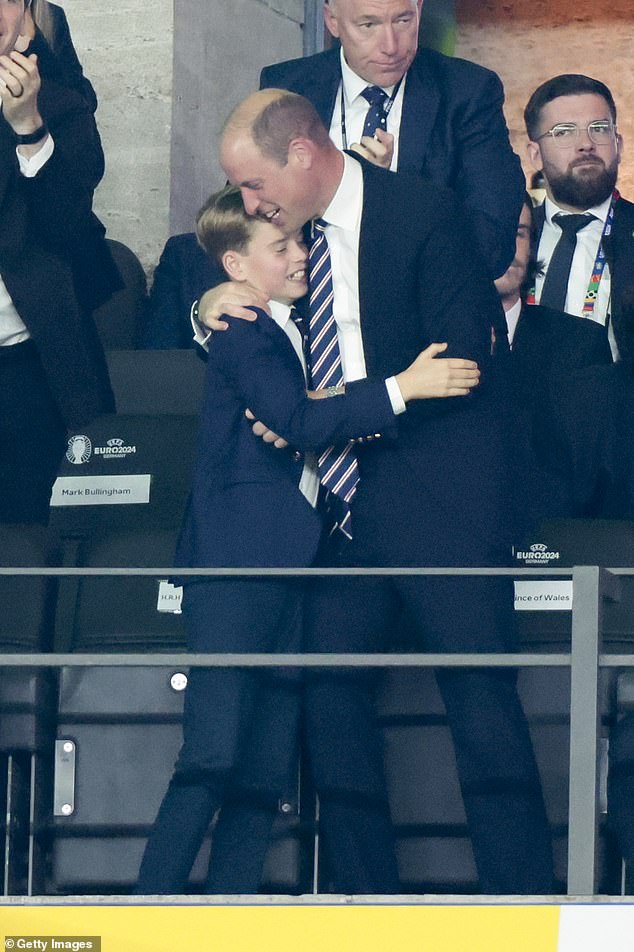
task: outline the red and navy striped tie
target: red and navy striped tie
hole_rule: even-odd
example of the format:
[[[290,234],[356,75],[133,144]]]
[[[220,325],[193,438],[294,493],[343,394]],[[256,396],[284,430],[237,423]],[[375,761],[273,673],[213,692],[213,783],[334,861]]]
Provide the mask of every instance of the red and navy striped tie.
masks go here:
[[[310,320],[309,330],[311,375],[311,385],[316,389],[342,385],[344,381],[341,358],[333,309],[333,290],[331,260],[325,230],[326,223],[318,218],[312,225],[313,240],[309,253]],[[335,522],[334,527],[344,533],[348,538],[352,538],[351,527],[350,504],[354,496],[359,479],[358,465],[353,443],[349,442],[343,445],[329,447],[318,457],[320,482],[336,499],[332,498]]]

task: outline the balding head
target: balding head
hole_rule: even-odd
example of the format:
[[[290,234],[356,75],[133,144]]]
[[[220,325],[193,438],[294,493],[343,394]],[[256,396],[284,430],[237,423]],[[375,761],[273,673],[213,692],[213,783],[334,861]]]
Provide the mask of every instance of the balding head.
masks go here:
[[[330,33],[341,41],[346,62],[352,70],[368,84],[389,87],[400,81],[413,61],[417,51],[420,17],[423,0],[330,0],[324,6],[325,23]]]
[[[226,138],[248,135],[263,155],[283,165],[287,162],[290,143],[298,139],[304,139],[311,142],[320,149],[328,149],[330,145],[328,133],[312,104],[303,97],[284,90],[266,89],[253,94],[236,107],[225,123],[221,138],[221,150]]]
[[[323,211],[336,191],[343,169],[343,158],[331,141],[327,131],[314,108],[306,99],[288,91],[268,89],[253,94],[236,107],[226,121],[220,140],[220,161],[230,181],[241,189],[245,206],[249,214],[265,217],[288,230],[294,230]]]

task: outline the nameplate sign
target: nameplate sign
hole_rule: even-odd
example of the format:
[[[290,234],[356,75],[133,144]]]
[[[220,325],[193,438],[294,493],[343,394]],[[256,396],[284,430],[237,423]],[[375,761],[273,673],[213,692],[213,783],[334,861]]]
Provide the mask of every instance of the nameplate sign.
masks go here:
[[[183,591],[182,587],[174,585],[167,580],[159,580],[159,587],[157,605],[157,611],[171,613],[180,614],[182,611],[181,607]]]
[[[515,592],[515,611],[568,611],[572,609],[573,597],[572,580],[544,580],[540,581],[528,580],[516,580],[514,584]]]
[[[51,495],[51,506],[72,506],[130,504],[149,504],[151,474],[125,475],[64,476],[56,478]]]

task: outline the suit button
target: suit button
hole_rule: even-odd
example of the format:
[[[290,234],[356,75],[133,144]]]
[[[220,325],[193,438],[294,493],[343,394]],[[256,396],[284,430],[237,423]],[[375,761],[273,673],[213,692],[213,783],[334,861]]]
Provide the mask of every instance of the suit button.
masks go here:
[[[299,451],[294,451],[293,456],[293,461],[298,462],[302,460],[302,453]]]

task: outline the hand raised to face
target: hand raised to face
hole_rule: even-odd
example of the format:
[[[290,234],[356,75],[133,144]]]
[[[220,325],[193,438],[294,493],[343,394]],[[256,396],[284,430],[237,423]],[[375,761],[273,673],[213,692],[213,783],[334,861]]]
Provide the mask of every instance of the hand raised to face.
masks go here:
[[[42,120],[38,110],[38,96],[41,83],[36,54],[26,56],[16,50],[0,56],[0,94],[5,118],[16,134],[29,134],[42,126]]]

